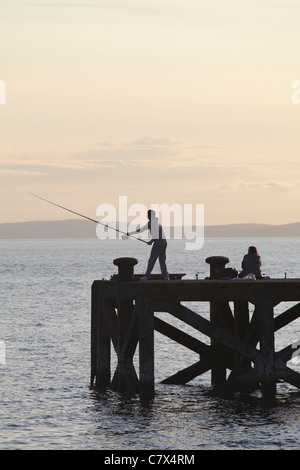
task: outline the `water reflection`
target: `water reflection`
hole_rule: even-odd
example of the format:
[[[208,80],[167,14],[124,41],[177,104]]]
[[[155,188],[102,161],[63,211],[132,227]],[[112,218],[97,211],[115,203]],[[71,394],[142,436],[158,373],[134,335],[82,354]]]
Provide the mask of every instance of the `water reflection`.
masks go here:
[[[125,396],[109,390],[102,392],[91,391],[91,397],[93,405],[91,411],[94,425],[93,432],[107,449],[123,449],[127,448],[144,449],[255,449],[259,448],[272,449],[278,449],[288,441],[291,448],[297,447],[297,437],[299,429],[299,392],[286,394],[285,390],[272,401],[263,400],[259,395],[241,396],[233,400],[223,399],[209,396],[206,387],[189,385],[179,386],[173,386],[158,384],[155,397],[150,401],[141,400],[138,396]],[[295,427],[291,427],[291,420],[295,421]],[[278,430],[274,437],[274,429]]]

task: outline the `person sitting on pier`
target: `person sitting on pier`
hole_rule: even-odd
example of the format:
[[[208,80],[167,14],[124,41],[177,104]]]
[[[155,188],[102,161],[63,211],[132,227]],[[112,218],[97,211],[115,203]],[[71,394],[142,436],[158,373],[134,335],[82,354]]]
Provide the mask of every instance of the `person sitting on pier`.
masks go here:
[[[147,269],[145,274],[140,280],[148,280],[150,276],[156,262],[159,258],[160,267],[163,279],[168,281],[169,277],[166,264],[166,257],[167,241],[164,234],[162,226],[159,223],[158,219],[154,210],[148,210],[147,214],[149,221],[146,225],[141,228],[126,234],[129,236],[136,233],[140,233],[150,229],[152,239],[148,242],[149,246],[153,244],[148,262]]]
[[[239,274],[240,279],[241,278],[251,273],[255,275],[256,279],[262,279],[261,266],[261,258],[256,247],[254,246],[250,246],[248,250],[248,253],[245,255],[241,264],[242,266],[242,270]]]

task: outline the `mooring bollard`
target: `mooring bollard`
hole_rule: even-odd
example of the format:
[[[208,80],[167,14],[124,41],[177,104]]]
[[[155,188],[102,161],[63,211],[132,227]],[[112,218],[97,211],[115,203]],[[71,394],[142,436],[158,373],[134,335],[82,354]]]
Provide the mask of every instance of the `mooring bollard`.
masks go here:
[[[123,258],[118,258],[113,261],[114,264],[118,266],[118,280],[125,281],[133,280],[134,278],[134,267],[137,263],[138,265],[138,260],[134,258],[126,257],[121,257]]]
[[[225,265],[230,261],[229,258],[222,256],[213,256],[206,258],[206,264],[207,262],[210,266],[210,278],[212,279],[216,278],[217,271],[220,270],[225,269]]]

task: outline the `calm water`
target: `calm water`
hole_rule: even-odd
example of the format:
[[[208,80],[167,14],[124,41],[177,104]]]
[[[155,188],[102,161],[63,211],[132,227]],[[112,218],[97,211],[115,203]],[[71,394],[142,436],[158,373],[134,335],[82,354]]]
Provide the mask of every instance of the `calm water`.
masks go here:
[[[271,403],[265,403],[255,394],[248,398],[229,400],[208,397],[206,393],[210,384],[209,372],[184,386],[161,385],[159,381],[196,361],[195,354],[157,334],[155,340],[156,368],[156,397],[149,403],[143,403],[137,396],[125,397],[111,391],[101,394],[89,389],[90,359],[90,288],[94,279],[108,278],[117,271],[112,259],[122,256],[133,256],[140,260],[135,272],[143,273],[150,247],[136,241],[102,241],[97,240],[1,240],[0,340],[6,345],[6,363],[0,365],[1,386],[0,429],[0,449],[54,449],[157,450],[176,449],[185,450],[220,449],[299,449],[300,391],[286,384],[279,384],[277,398]],[[185,251],[183,241],[170,241],[168,248],[168,271],[186,273],[185,278],[206,277],[209,273],[209,267],[205,262],[206,256],[223,255],[231,258],[230,266],[238,268],[249,244],[256,244],[261,254],[265,272],[272,277],[300,277],[300,239],[259,239],[255,240],[235,239],[208,239],[201,251]],[[291,324],[287,330],[276,335],[276,348],[280,349],[299,338],[299,319]],[[199,308],[204,316],[209,306],[205,304]],[[300,372],[300,363],[291,367]],[[282,311],[287,305],[280,305],[277,312]]]

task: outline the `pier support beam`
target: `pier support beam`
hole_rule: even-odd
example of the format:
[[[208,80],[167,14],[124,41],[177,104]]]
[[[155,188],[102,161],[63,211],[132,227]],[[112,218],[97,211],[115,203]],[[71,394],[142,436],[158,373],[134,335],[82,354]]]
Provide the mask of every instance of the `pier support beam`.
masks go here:
[[[282,380],[300,389],[300,374],[286,365],[287,361],[291,360],[295,353],[297,339],[279,351],[275,352],[274,332],[300,317],[300,302],[274,318],[274,308],[279,302],[300,301],[300,279],[288,280],[279,280],[239,281],[208,279],[204,280],[174,280],[167,282],[154,279],[141,283],[132,271],[137,260],[130,258],[122,258],[114,261],[119,268],[119,274],[109,281],[94,281],[92,289],[91,340],[91,385],[100,388],[109,386],[116,391],[127,393],[139,393],[142,398],[152,398],[154,394],[154,329],[177,343],[186,347],[195,353],[195,362],[164,380],[163,383],[183,384],[206,372],[211,370],[213,393],[218,396],[232,396],[238,392],[250,392],[260,387],[263,397],[273,397],[276,392],[276,382]],[[210,306],[210,319],[184,305],[187,302],[208,302]],[[178,320],[208,338],[210,345],[178,327]],[[111,346],[112,344],[119,360],[111,382]],[[176,326],[156,316],[154,312],[165,312],[176,319]],[[138,345],[139,353],[139,375],[136,373],[133,360]],[[249,308],[250,303],[255,307],[250,321]]]
[[[249,330],[250,319],[249,316],[249,305],[247,301],[235,301],[234,304],[234,332],[237,337],[247,342],[247,334]],[[231,375],[233,377],[241,374],[247,371],[251,370],[251,361],[247,358],[240,355],[234,354],[234,368]]]
[[[136,306],[138,312],[139,324],[139,368],[140,384],[139,388],[140,396],[144,398],[150,398],[154,396],[154,313],[153,300],[147,298],[137,299]]]
[[[267,297],[258,307],[258,318],[259,338],[261,357],[261,361],[259,365],[260,373],[262,378],[261,383],[261,391],[264,396],[274,396],[276,392],[275,357],[274,342],[274,319],[273,306],[270,300]]]
[[[139,383],[133,363],[133,357],[135,350],[136,343],[135,338],[129,338],[128,335],[136,333],[136,317],[133,315],[134,311],[134,307],[133,300],[129,299],[117,299],[117,339],[116,350],[118,358],[118,364],[112,381],[111,388],[116,391],[121,392],[134,393],[138,391]],[[125,257],[123,258],[114,259],[114,264],[118,266],[118,282],[134,280],[134,266],[138,263],[137,259]],[[130,342],[135,345],[134,347],[129,347]]]
[[[222,384],[226,381],[227,370],[226,369],[228,363],[230,354],[229,350],[215,339],[211,339],[212,360],[211,375],[211,382],[214,387]],[[233,321],[232,314],[228,302],[210,302],[210,320],[213,325],[223,327],[225,331],[232,331]],[[230,261],[229,258],[222,256],[212,256],[205,259],[210,266],[210,279],[216,278],[218,271],[225,269],[225,265]]]
[[[110,385],[111,364],[111,336],[105,320],[104,309],[104,301],[101,297],[99,291],[99,286],[94,282],[92,286],[92,298],[91,321],[91,386],[95,386],[98,388],[106,387]]]
[[[211,371],[211,382],[214,387],[222,384],[226,381],[227,371],[228,364],[232,364],[233,360],[231,350],[225,346],[214,338],[212,338],[211,341],[212,366]],[[224,331],[233,332],[233,316],[228,302],[210,302],[210,320],[211,324],[217,327],[221,327]]]

